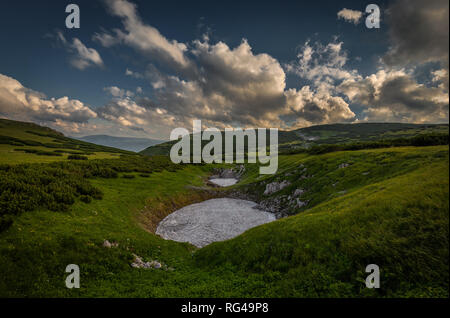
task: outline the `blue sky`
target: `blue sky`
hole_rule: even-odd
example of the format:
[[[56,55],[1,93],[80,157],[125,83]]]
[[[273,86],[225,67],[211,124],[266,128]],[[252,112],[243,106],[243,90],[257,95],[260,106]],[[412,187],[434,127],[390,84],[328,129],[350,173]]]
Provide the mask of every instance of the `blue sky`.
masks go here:
[[[331,122],[375,121],[448,122],[448,104],[443,101],[448,91],[448,56],[439,44],[424,39],[424,48],[433,53],[428,58],[416,43],[404,43],[401,33],[409,19],[417,19],[417,11],[424,22],[419,28],[433,28],[426,19],[443,10],[448,15],[448,1],[431,1],[439,10],[415,1],[409,2],[413,7],[410,17],[402,11],[400,1],[376,1],[381,11],[380,29],[368,29],[364,24],[366,2],[360,1],[129,1],[122,0],[98,1],[73,1],[17,1],[0,3],[0,73],[3,77],[4,95],[0,87],[0,116],[8,118],[33,121],[51,126],[71,135],[102,133],[130,136],[143,136],[167,139],[171,128],[188,125],[191,119],[203,119],[206,125],[219,127],[269,125],[286,129]],[[81,29],[65,28],[65,6],[75,2],[81,10]],[[368,92],[396,87],[397,91],[414,92],[415,99],[410,101],[387,90],[371,100]],[[12,99],[22,100],[18,93],[33,101],[39,96],[34,114],[25,110],[31,103],[10,107]],[[358,22],[338,17],[338,13],[345,8],[361,14]],[[181,54],[187,65],[177,65],[171,54]],[[115,39],[113,44],[107,45],[98,39],[106,34]],[[300,63],[309,51],[314,55],[306,67]],[[83,49],[90,50],[87,62],[78,56]],[[429,101],[435,104],[433,109],[416,109]],[[448,34],[448,22],[438,32]],[[132,17],[122,14],[133,7]],[[66,96],[68,101],[50,102]],[[242,79],[243,83],[236,85],[236,79]]]

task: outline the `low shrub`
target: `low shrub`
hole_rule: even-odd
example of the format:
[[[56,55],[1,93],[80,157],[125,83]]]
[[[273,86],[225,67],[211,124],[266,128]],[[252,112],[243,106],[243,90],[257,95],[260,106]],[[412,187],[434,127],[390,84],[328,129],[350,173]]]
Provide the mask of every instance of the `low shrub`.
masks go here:
[[[45,209],[63,212],[68,210],[73,203],[78,199],[86,203],[90,203],[93,199],[100,200],[103,196],[101,190],[93,186],[88,179],[93,177],[106,178],[117,178],[120,172],[123,178],[135,179],[134,171],[147,176],[152,172],[166,170],[175,171],[183,166],[173,164],[168,157],[149,157],[138,155],[124,155],[117,159],[102,159],[86,160],[82,159],[52,162],[47,164],[41,163],[32,164],[10,165],[4,164],[0,165],[0,231],[5,229],[12,224],[13,217],[22,213],[40,209]],[[72,156],[83,157],[79,155],[71,155]],[[60,155],[62,153],[54,153]]]
[[[81,197],[80,195],[80,200],[85,203],[90,203],[92,201],[92,197],[88,195],[82,195]]]
[[[71,160],[88,160],[88,157],[82,155],[76,154],[72,154],[68,156],[68,159]]]

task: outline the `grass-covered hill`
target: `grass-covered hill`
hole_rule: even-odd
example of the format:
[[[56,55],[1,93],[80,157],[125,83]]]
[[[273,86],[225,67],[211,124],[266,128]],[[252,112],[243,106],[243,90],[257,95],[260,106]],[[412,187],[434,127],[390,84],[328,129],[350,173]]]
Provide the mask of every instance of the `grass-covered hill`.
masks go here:
[[[215,243],[200,250],[196,255],[197,261],[208,269],[225,264],[245,272],[266,277],[272,275],[274,279],[268,279],[266,287],[270,296],[329,297],[379,296],[388,297],[410,297],[435,296],[448,297],[448,224],[449,220],[448,181],[448,146],[440,147],[396,148],[332,153],[318,156],[296,155],[281,158],[283,166],[279,174],[266,180],[257,181],[256,174],[249,176],[241,187],[260,196],[260,200],[275,200],[294,194],[296,189],[302,189],[303,193],[298,197],[306,206],[289,205],[289,200],[285,200],[281,207],[287,206],[292,216],[248,231],[239,237],[229,241]],[[366,276],[364,267],[373,263],[379,265],[382,273],[382,288],[378,291],[366,289],[363,283]],[[275,181],[289,180],[291,184],[275,194],[263,195],[265,185]]]
[[[17,215],[43,208],[55,211],[66,211],[78,200],[88,203],[94,199],[101,199],[103,195],[102,191],[89,183],[88,179],[97,177],[104,178],[118,178],[122,173],[124,177],[135,177],[124,173],[131,172],[138,172],[144,175],[165,169],[174,171],[181,167],[171,163],[169,159],[156,157],[150,158],[131,152],[89,143],[69,138],[54,130],[34,124],[0,119],[0,231],[9,227]]]
[[[37,162],[46,162],[59,161],[66,158],[70,155],[74,155],[85,156],[91,159],[113,158],[117,157],[121,154],[131,154],[131,152],[110,147],[102,146],[83,141],[73,139],[69,138],[54,130],[31,123],[0,119],[0,164],[11,164]]]
[[[160,140],[145,138],[124,137],[120,137],[105,135],[90,135],[82,137],[76,138],[80,140],[100,145],[136,152],[142,151],[150,146],[158,144],[165,142]]]
[[[256,165],[247,165],[241,181],[229,190],[208,188],[205,181],[218,165],[174,165],[165,157],[148,157],[123,154],[107,159],[72,160],[62,157],[52,163],[2,163],[0,171],[0,193],[16,197],[4,197],[0,212],[7,206],[10,210],[29,201],[35,204],[22,212],[7,214],[11,223],[0,232],[0,296],[9,297],[255,297],[449,297],[449,232],[449,172],[448,145],[396,147],[338,151],[316,154],[307,152],[280,156],[278,174],[271,176],[260,176]],[[214,243],[199,250],[190,244],[167,241],[154,234],[155,225],[170,212],[185,205],[219,195],[238,195],[249,197],[274,210],[281,208],[287,217],[252,229],[231,240]],[[81,289],[68,289],[64,286],[67,264],[79,264],[81,272]],[[381,272],[381,289],[365,288],[365,267],[369,264],[378,264]],[[157,260],[163,264],[162,269],[143,269],[131,267],[135,254],[147,261]],[[265,191],[269,185],[283,183],[285,188],[269,193]],[[24,162],[41,157],[33,153],[22,153]],[[31,136],[9,136],[31,141]],[[114,244],[104,247],[105,239]]]
[[[356,143],[379,142],[381,141],[388,142],[395,139],[407,139],[421,135],[448,135],[449,131],[449,124],[439,124],[435,125],[429,124],[379,123],[361,123],[357,124],[333,124],[313,126],[290,131],[279,131],[279,152],[289,152],[307,149],[316,146]],[[147,155],[168,155],[172,146],[177,141],[170,141],[149,147],[140,153]],[[207,141],[202,142],[207,144]]]

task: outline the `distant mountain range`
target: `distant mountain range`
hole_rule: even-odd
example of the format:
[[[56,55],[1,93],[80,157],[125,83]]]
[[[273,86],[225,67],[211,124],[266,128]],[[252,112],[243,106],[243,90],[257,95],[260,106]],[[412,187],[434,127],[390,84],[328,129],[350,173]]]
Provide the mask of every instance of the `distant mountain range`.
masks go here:
[[[444,133],[448,134],[449,128],[449,124],[419,124],[397,123],[354,123],[350,124],[331,124],[312,126],[289,131],[284,131],[280,130],[278,134],[279,150],[281,152],[299,148],[308,148],[315,145],[332,144],[340,144],[356,142],[364,142],[405,137],[412,137],[420,134],[433,133]],[[141,151],[141,154],[150,155],[168,155],[172,146],[178,141],[167,141],[149,147]],[[202,145],[207,143],[210,141],[202,141]]]
[[[76,139],[96,144],[130,151],[137,152],[141,151],[149,147],[165,142],[166,141],[144,138],[122,137],[111,136],[107,135],[89,135],[91,136],[77,137],[72,138]]]

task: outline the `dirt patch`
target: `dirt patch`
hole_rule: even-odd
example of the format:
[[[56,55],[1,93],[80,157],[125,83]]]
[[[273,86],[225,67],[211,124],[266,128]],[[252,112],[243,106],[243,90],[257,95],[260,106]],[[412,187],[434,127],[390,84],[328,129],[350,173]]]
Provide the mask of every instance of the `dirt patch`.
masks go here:
[[[148,232],[155,233],[158,225],[164,218],[173,212],[191,204],[197,203],[214,198],[222,197],[223,193],[218,191],[202,189],[193,189],[184,193],[176,194],[169,198],[165,198],[159,197],[148,200],[145,207],[138,213],[136,217],[139,224]]]

